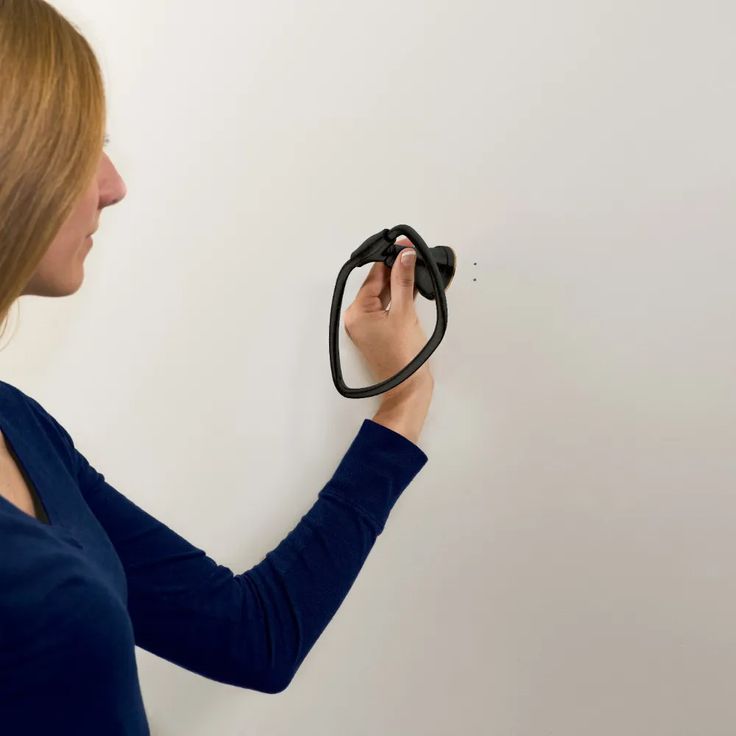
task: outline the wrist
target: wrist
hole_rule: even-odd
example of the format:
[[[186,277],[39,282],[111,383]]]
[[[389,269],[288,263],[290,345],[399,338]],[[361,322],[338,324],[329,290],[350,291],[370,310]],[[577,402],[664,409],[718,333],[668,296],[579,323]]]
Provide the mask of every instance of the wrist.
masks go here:
[[[381,410],[392,410],[399,407],[406,402],[420,402],[431,399],[434,388],[434,380],[430,372],[421,369],[394,388],[381,394],[380,407]]]
[[[395,394],[384,399],[373,418],[374,421],[402,435],[415,444],[417,443],[428,413],[431,402],[433,385],[423,382],[421,386],[417,385],[410,391],[399,394]]]
[[[381,408],[373,417],[373,421],[401,435],[413,443],[418,444],[419,439],[426,417],[427,411],[429,406],[428,404],[420,411],[412,412],[390,411]]]

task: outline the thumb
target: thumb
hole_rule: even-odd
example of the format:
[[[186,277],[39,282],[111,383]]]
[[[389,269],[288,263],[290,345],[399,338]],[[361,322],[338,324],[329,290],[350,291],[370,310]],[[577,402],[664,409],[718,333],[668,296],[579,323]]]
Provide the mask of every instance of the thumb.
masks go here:
[[[414,275],[416,259],[416,252],[413,246],[404,246],[391,269],[391,310],[396,309],[403,311],[414,305]]]

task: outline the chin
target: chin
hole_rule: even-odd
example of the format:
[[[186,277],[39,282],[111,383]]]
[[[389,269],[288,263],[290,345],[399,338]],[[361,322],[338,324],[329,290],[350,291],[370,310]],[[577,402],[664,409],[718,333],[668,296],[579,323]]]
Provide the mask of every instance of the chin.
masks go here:
[[[60,296],[60,297],[72,295],[79,291],[83,283],[84,278],[83,274],[75,280],[71,280],[59,286],[56,296]]]
[[[33,283],[29,284],[23,292],[23,295],[32,295],[44,297],[61,297],[73,295],[82,287],[84,273],[79,276],[62,281],[57,279],[52,282]]]

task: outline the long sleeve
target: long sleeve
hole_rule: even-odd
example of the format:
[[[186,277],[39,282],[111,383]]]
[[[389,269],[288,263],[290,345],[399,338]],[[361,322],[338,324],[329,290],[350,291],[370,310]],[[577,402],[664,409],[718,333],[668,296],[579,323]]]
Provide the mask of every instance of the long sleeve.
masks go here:
[[[319,492],[314,504],[282,541],[256,565],[236,575],[121,494],[78,452],[68,432],[39,405],[35,403],[68,444],[71,466],[85,500],[110,539],[126,573],[129,611],[137,645],[189,670],[216,681],[269,693],[283,692],[348,593],[398,497],[427,462],[426,453],[405,437],[366,418],[330,480]]]

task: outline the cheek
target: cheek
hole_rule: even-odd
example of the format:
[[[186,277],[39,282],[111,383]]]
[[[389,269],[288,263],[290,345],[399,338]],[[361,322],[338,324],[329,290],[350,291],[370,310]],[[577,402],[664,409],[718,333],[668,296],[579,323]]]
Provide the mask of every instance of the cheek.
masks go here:
[[[45,273],[60,273],[69,268],[70,263],[78,261],[81,255],[89,251],[89,243],[85,237],[67,235],[63,238],[59,238],[54,241],[47,251],[42,260],[43,269]]]

